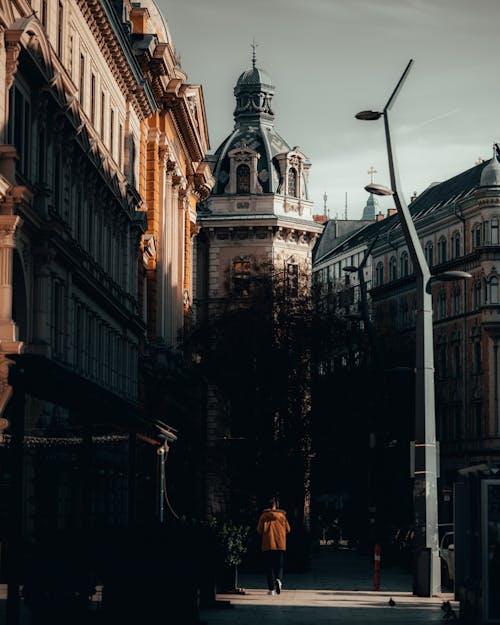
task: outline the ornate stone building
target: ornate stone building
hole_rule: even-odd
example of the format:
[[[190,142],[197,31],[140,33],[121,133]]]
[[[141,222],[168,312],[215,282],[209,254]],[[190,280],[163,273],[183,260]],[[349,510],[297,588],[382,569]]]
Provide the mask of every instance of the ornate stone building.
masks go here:
[[[192,297],[192,256],[197,201],[206,197],[213,183],[208,165],[201,162],[209,145],[201,87],[189,85],[176,56],[168,27],[151,0],[140,3],[117,0],[1,0],[0,5],[0,412],[0,486],[8,494],[0,500],[0,541],[8,546],[7,568],[10,572],[22,542],[46,531],[122,527],[136,519],[156,517],[158,504],[156,447],[165,440],[176,440],[173,430],[164,423],[163,396],[149,397],[161,356],[175,349]],[[15,616],[19,579],[9,577],[9,609]]]
[[[200,232],[197,241],[197,288],[196,313],[198,323],[216,324],[218,319],[230,326],[231,311],[244,310],[261,297],[266,279],[272,285],[266,302],[283,310],[286,301],[291,309],[301,298],[307,300],[310,294],[311,250],[322,227],[313,220],[312,203],[308,198],[308,176],[310,162],[298,146],[291,148],[275,130],[272,103],[274,88],[270,77],[256,65],[254,57],[252,68],[240,74],[234,90],[236,101],[234,128],[212,156],[207,156],[216,182],[212,195],[202,204],[198,221]],[[216,385],[209,385],[208,394],[206,497],[208,511],[218,517],[232,510],[233,515],[249,510],[258,497],[265,495],[255,479],[252,485],[246,469],[246,482],[230,458],[254,462],[254,454],[260,445],[266,446],[263,430],[269,426],[269,436],[281,439],[291,418],[288,408],[282,405],[272,416],[272,405],[261,405],[254,385],[248,396],[229,399]],[[289,476],[289,487],[293,483],[297,490],[296,500],[287,502],[289,506],[297,504],[301,521],[305,498],[301,488],[303,473],[296,478]],[[270,478],[266,488],[281,491],[285,500],[286,479],[285,475],[274,487]],[[308,386],[306,382],[298,402],[308,412]],[[240,327],[240,333],[264,333],[263,327]],[[260,433],[255,431],[261,418],[269,420]],[[241,348],[241,352],[256,349],[254,345]],[[234,351],[239,352],[238,344],[233,344]],[[271,349],[272,340],[266,345]]]
[[[462,270],[472,274],[472,280],[432,281],[434,324],[434,347],[437,437],[440,442],[441,475],[440,482],[440,522],[450,522],[452,515],[452,485],[459,469],[469,465],[497,463],[500,452],[500,420],[498,406],[498,350],[500,301],[498,267],[500,260],[499,211],[500,191],[500,167],[496,145],[492,160],[482,163],[443,182],[431,185],[411,202],[410,208],[431,272],[436,275],[451,270]],[[414,365],[414,336],[416,305],[411,261],[397,214],[358,231],[322,254],[315,266],[316,281],[321,292],[350,290],[354,293],[345,312],[361,312],[360,276],[365,280],[377,335],[385,337],[385,348],[392,344],[391,372],[385,372],[384,388],[404,386],[411,389],[411,369]],[[368,250],[368,260],[362,277],[359,272],[341,271],[348,264],[358,265]],[[403,427],[411,436],[413,413],[411,405],[405,414],[408,425]],[[325,372],[342,364],[332,360],[324,363]],[[385,415],[382,411],[377,417],[383,430]],[[403,457],[407,457],[405,446]]]

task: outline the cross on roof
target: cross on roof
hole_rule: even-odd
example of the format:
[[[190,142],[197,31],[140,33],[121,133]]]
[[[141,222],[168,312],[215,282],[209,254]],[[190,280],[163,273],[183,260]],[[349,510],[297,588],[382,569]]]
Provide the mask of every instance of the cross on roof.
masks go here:
[[[370,184],[373,184],[374,182],[374,175],[379,172],[375,169],[372,165],[369,170],[367,172],[370,176],[371,177]]]

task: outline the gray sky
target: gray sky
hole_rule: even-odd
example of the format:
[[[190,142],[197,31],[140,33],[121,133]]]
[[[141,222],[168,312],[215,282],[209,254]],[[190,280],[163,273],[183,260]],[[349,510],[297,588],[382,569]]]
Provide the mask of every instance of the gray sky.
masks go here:
[[[251,43],[254,36],[257,43],[257,65],[269,72],[277,89],[274,98],[275,128],[292,147],[298,145],[311,160],[310,195],[319,214],[323,209],[323,193],[327,193],[330,216],[343,216],[346,191],[349,218],[360,218],[368,194],[362,189],[369,181],[367,170],[373,165],[378,171],[375,180],[389,185],[383,123],[355,121],[354,114],[363,109],[382,109],[410,58],[415,59],[413,67],[393,109],[391,124],[404,195],[408,201],[413,191],[422,192],[431,182],[444,180],[473,166],[479,157],[491,159],[493,141],[500,141],[500,74],[496,52],[500,12],[500,0],[156,0],[168,23],[188,81],[203,86],[212,151],[216,149],[233,127],[234,86],[240,73],[251,66]],[[383,212],[393,204],[385,197],[379,201]]]

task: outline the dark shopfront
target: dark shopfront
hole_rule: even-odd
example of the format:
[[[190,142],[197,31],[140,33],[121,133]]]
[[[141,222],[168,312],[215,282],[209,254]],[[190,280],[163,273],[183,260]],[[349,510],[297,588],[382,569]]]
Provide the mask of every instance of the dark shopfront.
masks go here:
[[[10,367],[9,381],[14,391],[3,416],[10,422],[0,449],[0,496],[1,583],[8,584],[8,599],[5,607],[8,625],[18,624],[21,610],[27,608],[35,612],[43,604],[49,605],[52,599],[61,606],[70,597],[84,609],[88,608],[88,598],[103,581],[104,554],[111,538],[136,523],[153,524],[157,516],[157,444],[161,442],[153,425],[139,419],[137,407],[55,364],[31,355],[15,356],[16,364]]]

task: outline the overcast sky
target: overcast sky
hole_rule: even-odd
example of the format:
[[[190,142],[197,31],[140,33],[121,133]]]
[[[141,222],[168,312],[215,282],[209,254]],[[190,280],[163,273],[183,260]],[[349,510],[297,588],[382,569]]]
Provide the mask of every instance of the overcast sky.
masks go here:
[[[275,128],[291,146],[299,146],[311,160],[310,197],[316,204],[316,213],[323,213],[323,193],[327,193],[330,216],[343,217],[346,192],[349,218],[360,218],[368,195],[362,188],[369,182],[368,169],[373,165],[378,171],[375,180],[389,185],[383,123],[355,121],[354,114],[363,109],[382,109],[410,58],[414,58],[414,65],[392,111],[391,124],[404,195],[408,201],[413,191],[422,192],[431,182],[445,180],[473,166],[479,158],[491,159],[492,143],[500,140],[500,71],[497,59],[497,43],[500,14],[500,0],[156,0],[168,23],[188,81],[203,86],[211,146],[213,152],[233,128],[234,86],[239,74],[251,67],[251,46],[253,36],[257,43],[257,65],[270,73],[277,91],[274,97]],[[383,212],[392,205],[390,199],[379,200]]]

